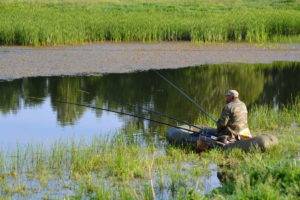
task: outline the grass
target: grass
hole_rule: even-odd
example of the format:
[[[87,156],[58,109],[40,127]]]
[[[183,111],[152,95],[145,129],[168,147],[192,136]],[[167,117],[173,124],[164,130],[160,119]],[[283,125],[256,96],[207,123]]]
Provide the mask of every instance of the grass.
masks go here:
[[[25,147],[18,147],[13,151],[0,151],[0,195],[2,199],[40,197],[55,199],[80,199],[84,198],[93,199],[279,199],[297,199],[300,194],[300,173],[299,146],[300,142],[299,127],[289,125],[293,123],[299,124],[299,108],[296,102],[295,106],[285,110],[273,111],[262,106],[254,109],[250,116],[252,130],[256,132],[271,132],[277,136],[280,142],[278,146],[263,153],[257,150],[247,153],[237,150],[223,152],[217,149],[199,155],[195,152],[174,147],[167,144],[157,136],[145,137],[133,126],[119,133],[116,137],[108,139],[95,137],[90,144],[83,141],[74,141],[58,142],[47,148],[41,145],[29,145]],[[222,186],[209,193],[204,193],[203,177],[208,177],[211,172],[210,168],[211,164],[216,164],[222,178]],[[267,116],[269,120],[263,120]]]
[[[218,165],[222,165],[224,179],[223,187],[214,191],[211,195],[220,199],[293,199],[297,199],[300,193],[300,186],[299,182],[300,178],[299,163],[299,134],[295,131],[290,132],[285,130],[279,133],[282,134],[279,146],[266,153],[255,152],[250,154],[244,154],[243,152],[237,151],[228,152],[222,155],[223,159]]]
[[[194,173],[199,175],[202,173],[197,167],[205,165],[196,163],[200,159],[197,154],[193,153],[186,154],[185,151],[172,148],[167,149],[168,153],[162,152],[162,148],[155,145],[165,145],[160,143],[150,142],[146,147],[134,141],[134,138],[127,138],[120,136],[110,140],[106,140],[95,138],[92,144],[70,142],[54,144],[49,150],[45,150],[42,146],[34,147],[27,147],[23,152],[18,149],[1,160],[1,181],[0,194],[9,198],[14,198],[17,194],[27,198],[35,194],[35,191],[42,192],[53,189],[49,184],[53,180],[57,185],[62,181],[69,180],[76,183],[76,187],[71,184],[63,185],[60,189],[69,188],[76,193],[72,194],[72,199],[80,199],[85,197],[97,199],[153,199],[160,190],[172,190],[174,197],[179,186],[185,188],[189,186],[194,187],[192,183],[197,182],[198,177],[193,177]],[[39,183],[34,187],[29,183],[35,181]],[[188,167],[183,164],[188,161],[191,163]],[[202,187],[199,182],[197,187]],[[182,170],[182,174],[177,173]]]
[[[238,41],[255,42],[300,42],[300,3],[296,0],[283,1],[273,0],[269,1],[265,0],[261,1],[257,0],[249,1],[244,0],[218,1],[203,0],[199,1],[188,0],[184,1],[159,0],[145,1],[140,0],[132,1],[96,0],[82,1],[78,0],[58,1],[53,0],[43,1],[32,0],[33,1],[0,1],[0,45],[45,45],[74,44],[90,42],[112,41],[116,42],[125,41],[140,41],[144,42],[171,41],[218,42]]]
[[[273,131],[277,131],[280,129],[287,129],[290,127],[295,127],[299,126],[300,122],[300,99],[296,98],[292,104],[279,109],[280,108],[273,107],[269,105],[263,105],[255,106],[249,109],[248,120],[250,129],[255,131],[253,135],[266,131],[268,132]],[[203,115],[196,120],[195,124],[201,124],[206,126],[215,127],[214,123]],[[218,116],[217,111],[214,111],[214,116]]]

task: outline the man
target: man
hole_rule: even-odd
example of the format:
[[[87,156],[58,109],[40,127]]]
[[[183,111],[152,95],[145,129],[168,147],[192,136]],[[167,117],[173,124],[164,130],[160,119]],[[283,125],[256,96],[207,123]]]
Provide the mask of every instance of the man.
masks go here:
[[[226,98],[226,103],[227,103],[223,109],[221,115],[216,124],[217,126],[217,135],[220,137],[218,138],[224,142],[225,142],[233,140],[237,140],[246,139],[252,138],[250,131],[248,127],[247,118],[247,110],[246,106],[243,102],[239,100],[239,93],[235,90],[230,90],[225,94]]]

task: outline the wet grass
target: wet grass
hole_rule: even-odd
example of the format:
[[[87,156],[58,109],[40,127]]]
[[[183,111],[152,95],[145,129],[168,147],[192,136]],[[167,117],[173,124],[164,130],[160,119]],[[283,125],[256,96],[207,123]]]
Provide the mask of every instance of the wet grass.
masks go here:
[[[201,192],[201,183],[199,177],[201,175],[206,175],[208,170],[202,170],[209,163],[201,163],[200,158],[197,154],[183,150],[176,149],[171,147],[165,148],[164,142],[146,141],[142,144],[133,137],[128,137],[118,136],[112,139],[94,138],[93,142],[89,144],[82,142],[73,142],[59,143],[55,144],[47,150],[41,146],[29,146],[20,150],[19,148],[11,153],[1,156],[0,168],[1,180],[0,195],[9,198],[16,198],[17,196],[28,197],[36,197],[37,194],[42,195],[50,193],[52,198],[61,198],[69,193],[66,197],[74,199],[81,199],[85,197],[92,199],[152,199],[157,197],[163,193],[169,196],[188,195],[188,193],[196,193]]]
[[[243,41],[250,42],[300,42],[300,5],[298,0],[281,1],[275,0],[234,1],[210,1],[206,0],[196,1],[180,1],[162,0],[144,1],[140,0],[134,1],[95,0],[83,1],[76,0],[62,1],[49,0],[45,1],[30,0],[20,1],[14,0],[10,1],[0,1],[0,45],[46,45],[69,44],[104,41],[140,41],[144,42],[163,41],[176,41],[213,42]]]
[[[298,199],[300,192],[300,185],[299,183],[300,177],[299,143],[300,141],[299,130],[293,130],[283,129],[285,130],[280,130],[276,133],[280,140],[280,145],[268,151],[263,153],[256,151],[247,154],[238,150],[222,153],[218,152],[214,153],[216,157],[215,162],[217,162],[221,168],[220,172],[222,175],[223,183],[222,187],[215,190],[208,196],[218,199]],[[208,152],[207,157],[211,156],[214,152]]]
[[[59,199],[63,197],[70,199],[80,199],[84,198],[93,199],[212,199],[297,199],[300,194],[300,160],[299,107],[296,103],[292,108],[274,111],[264,106],[252,109],[250,117],[252,130],[256,133],[271,133],[276,135],[280,142],[278,146],[265,152],[261,152],[257,150],[247,153],[237,150],[223,152],[217,149],[199,155],[191,150],[178,148],[169,145],[159,136],[150,136],[140,131],[134,126],[122,131],[113,138],[101,138],[95,137],[92,142],[74,141],[57,142],[50,147],[45,147],[41,145],[29,145],[25,147],[18,146],[14,151],[8,151],[2,150],[0,154],[0,195],[5,199],[18,198],[38,198]],[[222,186],[213,190],[205,189],[208,185],[205,181],[210,174],[215,172],[209,168],[213,165],[217,165],[222,181]]]

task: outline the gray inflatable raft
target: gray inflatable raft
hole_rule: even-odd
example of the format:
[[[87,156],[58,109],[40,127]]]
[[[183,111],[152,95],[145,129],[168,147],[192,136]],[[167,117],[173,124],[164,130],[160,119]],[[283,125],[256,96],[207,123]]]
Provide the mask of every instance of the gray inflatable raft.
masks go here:
[[[188,146],[199,151],[203,151],[209,149],[218,147],[224,149],[224,150],[229,149],[237,148],[241,149],[245,151],[249,151],[254,148],[258,148],[264,151],[278,144],[278,139],[273,135],[265,134],[257,136],[247,140],[243,140],[237,141],[230,143],[225,144],[218,141],[216,141],[214,137],[212,138],[208,136],[203,135],[207,135],[216,129],[209,128],[205,128],[201,130],[197,133],[190,131],[185,130],[178,128],[169,128],[167,131],[166,137],[169,143],[182,146]],[[183,125],[182,128],[189,129],[189,126]]]

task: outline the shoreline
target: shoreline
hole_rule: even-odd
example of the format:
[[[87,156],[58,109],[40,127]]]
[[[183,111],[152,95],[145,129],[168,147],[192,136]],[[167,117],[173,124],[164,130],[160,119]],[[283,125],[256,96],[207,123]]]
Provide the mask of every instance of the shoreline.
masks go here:
[[[242,43],[202,44],[187,42],[171,42],[149,43],[120,43],[104,42],[79,45],[74,45],[46,47],[8,46],[0,46],[0,79],[14,79],[27,77],[44,76],[77,75],[88,75],[108,73],[126,73],[136,71],[142,71],[154,69],[172,69],[209,64],[236,63],[271,63],[277,61],[300,61],[300,44],[266,44],[266,45]]]

